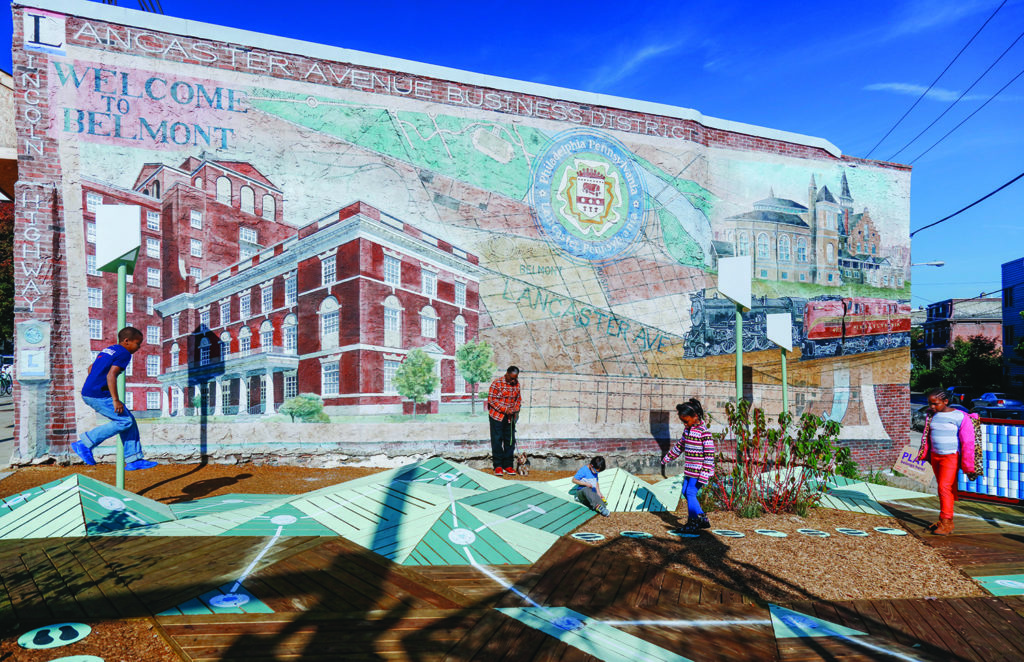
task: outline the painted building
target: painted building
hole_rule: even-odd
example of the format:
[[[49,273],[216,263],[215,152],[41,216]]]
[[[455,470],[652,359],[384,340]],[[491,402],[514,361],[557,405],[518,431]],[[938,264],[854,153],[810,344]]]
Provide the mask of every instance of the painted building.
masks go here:
[[[1005,263],[1001,266],[1002,282],[1002,324],[1003,336],[1002,340],[1005,381],[1005,387],[1019,392],[1024,391],[1024,356],[1017,350],[1017,346],[1024,340],[1024,287],[1024,257]]]
[[[627,467],[654,461],[671,429],[675,404],[695,395],[718,417],[735,388],[716,349],[718,329],[704,328],[694,301],[716,302],[718,256],[748,251],[755,256],[754,295],[767,307],[786,306],[796,329],[859,313],[864,333],[855,339],[827,327],[793,351],[791,402],[798,408],[843,422],[843,439],[866,464],[887,466],[906,440],[909,272],[909,167],[849,156],[825,139],[707,117],[693,110],[493,77],[73,0],[31,0],[14,8],[14,94],[19,179],[16,197],[17,458],[67,457],[70,441],[96,418],[75,395],[94,352],[114,334],[112,276],[90,274],[90,203],[138,205],[143,250],[130,287],[135,326],[156,328],[129,381],[134,407],[148,412],[147,449],[163,458],[272,457],[277,461],[436,454],[473,459],[488,453],[486,420],[471,412],[453,355],[463,333],[492,347],[497,366],[520,365],[525,403],[516,438],[531,452],[584,457],[603,452]],[[387,383],[396,363],[418,346],[435,357],[442,383],[430,406],[446,416],[414,421]],[[781,408],[778,355],[754,335],[744,338],[748,396],[771,413]],[[335,424],[300,427],[274,410],[292,392],[320,393]],[[392,284],[389,257],[401,262],[398,285]],[[183,415],[202,404],[203,424]]]

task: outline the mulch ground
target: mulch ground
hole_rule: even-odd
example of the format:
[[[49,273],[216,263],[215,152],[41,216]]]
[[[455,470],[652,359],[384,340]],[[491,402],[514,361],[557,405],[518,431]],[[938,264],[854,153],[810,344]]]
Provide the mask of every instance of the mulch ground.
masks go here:
[[[825,509],[813,509],[806,519],[793,515],[769,515],[753,520],[739,518],[732,513],[709,513],[713,527],[742,531],[746,537],[736,539],[724,538],[705,531],[698,538],[682,539],[667,533],[685,520],[685,503],[681,513],[613,513],[609,518],[595,517],[577,529],[611,537],[626,529],[653,533],[651,539],[620,541],[622,550],[653,564],[667,566],[700,580],[769,601],[784,602],[814,599],[839,600],[937,597],[984,596],[985,592],[915,536],[889,536],[872,531],[873,526],[900,527],[896,519]],[[361,467],[322,469],[285,466],[211,465],[165,465],[126,475],[126,488],[138,494],[168,504],[231,493],[289,494],[306,492],[384,470]],[[93,634],[75,647],[75,653],[89,653],[107,660],[135,660],[172,661],[178,659],[145,618],[119,622],[95,623]],[[91,467],[45,465],[18,468],[13,475],[0,480],[0,497],[6,497],[76,472],[113,484],[115,476],[111,464]],[[27,651],[17,646],[15,633],[0,638],[0,660],[51,661],[54,651]],[[533,471],[529,477],[511,477],[506,480],[551,480],[568,476],[571,472]],[[835,531],[835,527],[855,527],[870,532],[867,538],[848,537]],[[800,528],[814,528],[830,532],[829,538],[811,538],[795,532]],[[754,533],[755,528],[773,529],[788,533],[787,538],[770,538]]]

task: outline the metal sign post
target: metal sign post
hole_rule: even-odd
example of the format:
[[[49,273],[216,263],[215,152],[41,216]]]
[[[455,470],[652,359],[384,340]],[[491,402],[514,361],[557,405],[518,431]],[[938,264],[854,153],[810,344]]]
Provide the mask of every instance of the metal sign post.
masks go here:
[[[788,411],[787,351],[792,351],[792,315],[788,313],[779,313],[766,315],[766,332],[768,339],[780,347],[781,353],[782,406],[783,413]]]
[[[127,325],[126,314],[126,289],[127,275],[133,272],[141,246],[141,207],[136,205],[98,205],[96,212],[96,261],[98,271],[117,273],[117,327],[119,331]],[[123,441],[118,436],[116,467],[116,486],[120,489],[124,489],[125,481],[125,458]],[[117,378],[118,399],[123,403],[126,399],[126,385],[124,371]]]
[[[751,300],[752,260],[750,256],[739,256],[741,257],[723,258],[719,259],[719,271],[718,288],[720,293],[736,304],[735,323],[736,345],[736,401],[737,407],[743,396],[743,382],[742,313],[750,309]]]

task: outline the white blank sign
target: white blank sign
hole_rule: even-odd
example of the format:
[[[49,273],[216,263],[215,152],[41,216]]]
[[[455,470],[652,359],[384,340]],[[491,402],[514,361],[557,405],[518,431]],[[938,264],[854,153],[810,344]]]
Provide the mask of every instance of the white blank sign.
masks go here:
[[[719,259],[718,266],[718,288],[720,293],[745,309],[750,309],[751,299],[752,259],[750,255],[744,256],[724,258]]]
[[[132,274],[141,244],[141,220],[142,208],[137,205],[98,205],[96,209],[96,262],[98,270],[116,272],[119,264],[124,263],[128,266],[127,272]]]
[[[766,334],[769,340],[788,351],[792,351],[792,316],[788,313],[778,313],[766,315]]]

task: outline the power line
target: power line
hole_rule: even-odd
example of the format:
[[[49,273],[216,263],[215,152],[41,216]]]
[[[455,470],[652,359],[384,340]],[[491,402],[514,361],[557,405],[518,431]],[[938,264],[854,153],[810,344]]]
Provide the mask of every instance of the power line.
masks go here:
[[[909,162],[912,164],[922,157],[943,141],[981,110],[990,102],[994,99],[1003,91],[1024,74],[1024,68],[1021,71],[990,97],[974,111],[924,151]]]
[[[1003,1],[954,57],[949,63],[921,95],[867,154],[865,158],[870,158],[871,155],[879,146],[902,122],[916,106],[927,94],[957,60],[960,56],[1001,9],[1005,5],[1007,0]]]
[[[1006,183],[989,193],[959,210],[945,217],[911,232],[910,237],[923,230],[930,228],[954,217],[960,214],[992,196],[1024,177],[1024,171]]]
[[[917,140],[934,125],[950,110],[966,96],[976,84],[982,80],[991,70],[1016,44],[1022,38],[1024,38],[1024,32],[1022,32],[1002,53],[968,88],[964,90],[956,100],[951,103],[927,126],[905,145],[887,159],[888,161],[892,161],[902,152]]]

